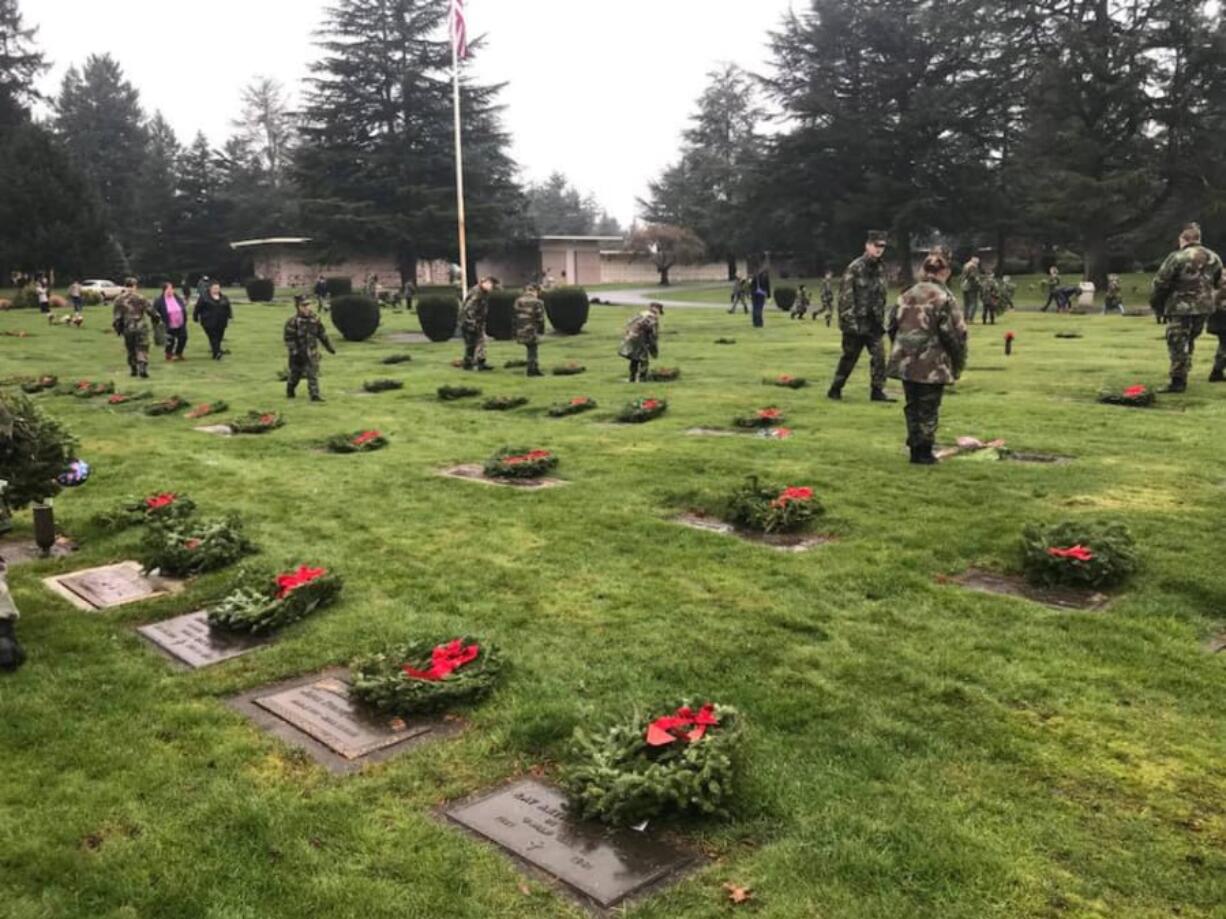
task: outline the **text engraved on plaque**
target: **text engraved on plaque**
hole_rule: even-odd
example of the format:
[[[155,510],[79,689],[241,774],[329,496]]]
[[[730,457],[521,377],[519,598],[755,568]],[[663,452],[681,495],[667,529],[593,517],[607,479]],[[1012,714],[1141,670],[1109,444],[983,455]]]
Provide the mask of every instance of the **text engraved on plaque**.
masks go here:
[[[239,656],[262,644],[261,640],[243,635],[232,635],[209,627],[206,611],[199,611],[165,621],[140,627],[137,631],[147,639],[180,661],[193,668],[200,668]]]

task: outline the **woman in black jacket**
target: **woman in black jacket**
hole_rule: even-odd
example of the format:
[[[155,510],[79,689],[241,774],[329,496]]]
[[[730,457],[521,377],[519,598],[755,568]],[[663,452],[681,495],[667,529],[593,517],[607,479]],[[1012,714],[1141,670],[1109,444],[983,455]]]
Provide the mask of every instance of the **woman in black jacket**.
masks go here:
[[[193,312],[193,319],[201,324],[209,340],[213,359],[220,360],[223,355],[222,344],[228,324],[233,316],[230,300],[221,293],[220,283],[212,282],[206,292],[199,297]]]

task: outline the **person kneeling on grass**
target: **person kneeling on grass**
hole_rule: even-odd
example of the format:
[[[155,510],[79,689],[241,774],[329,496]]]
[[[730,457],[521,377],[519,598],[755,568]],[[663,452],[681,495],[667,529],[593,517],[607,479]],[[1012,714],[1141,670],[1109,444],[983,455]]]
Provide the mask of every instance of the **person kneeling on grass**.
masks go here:
[[[648,372],[650,359],[659,357],[658,345],[660,318],[664,310],[662,303],[652,302],[646,311],[641,312],[627,323],[622,343],[617,354],[629,360],[629,382],[646,381]]]
[[[967,359],[967,324],[954,296],[946,285],[951,273],[951,255],[946,247],[935,247],[927,256],[922,267],[920,281],[903,293],[889,315],[887,330],[893,346],[887,370],[889,376],[903,381],[906,403],[904,408],[912,463],[928,465],[937,463],[933,451],[944,388],[959,379]]]
[[[312,312],[309,300],[305,296],[299,295],[295,297],[295,315],[288,320],[284,329],[284,339],[288,353],[287,398],[295,398],[297,385],[305,375],[307,382],[311,402],[323,402],[318,385],[319,345],[323,346],[331,355],[336,353],[319,318]]]

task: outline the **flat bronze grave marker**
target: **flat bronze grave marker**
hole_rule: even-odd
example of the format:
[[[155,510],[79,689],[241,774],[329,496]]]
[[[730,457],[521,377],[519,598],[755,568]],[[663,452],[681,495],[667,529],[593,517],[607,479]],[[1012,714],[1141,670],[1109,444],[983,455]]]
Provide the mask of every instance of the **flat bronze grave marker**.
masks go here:
[[[559,790],[532,778],[445,807],[444,813],[451,820],[486,839],[604,909],[613,908],[627,898],[655,886],[698,861],[696,855],[652,837],[626,829],[610,829],[599,824],[575,821],[567,816],[565,797]]]
[[[0,556],[9,567],[25,564],[43,559],[42,551],[33,539],[7,538],[0,541]],[[60,536],[50,550],[50,558],[62,558],[70,555],[78,549],[77,545],[72,539]]]
[[[694,513],[686,513],[672,519],[676,523],[697,530],[731,536],[753,544],[767,547],[781,552],[798,553],[807,551],[835,541],[834,537],[828,535],[807,533],[777,534],[765,534],[741,530],[731,524],[717,518]]]
[[[459,725],[436,719],[409,720],[369,713],[350,698],[348,672],[343,669],[333,669],[319,674],[259,688],[229,700],[230,706],[248,717],[260,727],[291,744],[304,750],[318,762],[337,773],[354,773],[366,763],[386,760],[421,742],[437,739],[459,730]]]
[[[68,600],[80,609],[90,612],[95,612],[168,595],[182,590],[182,583],[145,574],[140,563],[134,560],[46,578],[43,583],[53,591]]]
[[[233,436],[233,430],[229,425],[219,424],[213,425],[199,426],[192,429],[195,431],[217,436],[228,437]]]
[[[1106,594],[1089,589],[1066,587],[1051,588],[1032,585],[1020,576],[1002,574],[979,569],[971,569],[961,575],[947,579],[951,582],[974,591],[1023,599],[1062,611],[1100,611],[1109,604],[1111,597]]]
[[[267,639],[246,635],[229,633],[219,629],[210,629],[207,618],[207,612],[202,610],[160,622],[139,627],[136,631],[161,651],[174,660],[194,670],[240,656],[265,643]]]
[[[484,473],[483,466],[476,464],[464,464],[440,471],[438,475],[468,481],[473,481],[492,486],[515,488],[523,490],[541,490],[565,485],[569,483],[561,479],[546,477],[528,479],[498,478],[487,477]]]

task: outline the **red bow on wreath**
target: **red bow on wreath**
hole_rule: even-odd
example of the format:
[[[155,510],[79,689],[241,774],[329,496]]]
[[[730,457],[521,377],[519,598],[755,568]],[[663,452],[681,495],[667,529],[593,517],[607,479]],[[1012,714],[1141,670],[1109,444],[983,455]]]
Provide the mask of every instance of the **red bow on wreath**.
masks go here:
[[[174,503],[177,496],[173,493],[162,493],[146,498],[144,502],[148,510],[157,510],[168,506]]]
[[[674,715],[657,718],[648,726],[645,737],[646,743],[653,747],[666,746],[680,738],[692,743],[700,739],[705,735],[707,728],[717,726],[719,722],[714,713],[714,704],[706,703],[696,714],[689,706],[683,706],[677,709]],[[686,731],[682,730],[693,726],[691,730]]]
[[[432,682],[442,681],[455,670],[475,660],[480,654],[479,646],[475,643],[463,648],[461,644],[459,638],[433,649],[430,669],[425,671],[418,670],[407,664],[402,666],[403,673],[412,678]]]
[[[1088,548],[1081,545],[1077,545],[1068,548],[1052,547],[1047,549],[1048,555],[1054,558],[1061,558],[1072,559],[1083,562],[1091,561],[1094,557],[1093,553]]]
[[[1128,398],[1136,398],[1145,395],[1148,389],[1143,385],[1137,385],[1126,388],[1123,392],[1123,395]]]
[[[352,440],[352,445],[360,447],[382,436],[380,432],[376,430],[369,430],[361,433]]]
[[[277,575],[276,582],[278,590],[276,596],[278,600],[283,599],[296,589],[320,578],[327,574],[327,570],[323,568],[312,568],[302,564],[296,571]]]

